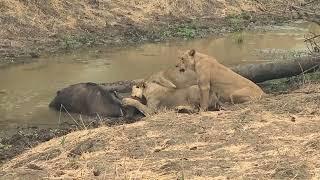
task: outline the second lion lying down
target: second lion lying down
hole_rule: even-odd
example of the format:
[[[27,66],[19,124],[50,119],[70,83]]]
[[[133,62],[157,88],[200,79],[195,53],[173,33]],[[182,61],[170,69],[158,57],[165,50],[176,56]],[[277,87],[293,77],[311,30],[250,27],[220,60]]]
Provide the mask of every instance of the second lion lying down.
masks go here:
[[[211,66],[209,79],[214,79],[210,82],[209,80],[210,96],[204,96],[200,89],[202,89],[201,79],[199,79],[199,73],[192,68],[183,68],[180,63],[174,68],[154,74],[149,78],[143,82],[132,87],[132,98],[124,98],[122,101],[124,106],[132,106],[136,108],[147,116],[155,113],[158,109],[163,108],[172,109],[181,106],[194,109],[204,102],[208,103],[208,110],[215,110],[219,108],[220,101],[236,103],[240,103],[260,98],[265,95],[262,89],[249,80],[237,74],[230,69],[224,66],[214,59],[208,64],[212,63],[217,65]],[[146,99],[146,105],[142,104],[137,99]],[[242,89],[249,89],[242,94],[241,95]],[[234,101],[236,97],[242,101]],[[215,79],[220,79],[216,83]],[[189,50],[186,54],[190,55]],[[209,58],[209,56],[203,55],[204,56]],[[183,57],[183,60],[188,59]]]

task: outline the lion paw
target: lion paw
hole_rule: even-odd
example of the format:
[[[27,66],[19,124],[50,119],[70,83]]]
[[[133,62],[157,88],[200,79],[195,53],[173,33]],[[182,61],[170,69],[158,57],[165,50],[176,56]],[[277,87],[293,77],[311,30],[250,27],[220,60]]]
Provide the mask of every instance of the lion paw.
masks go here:
[[[175,106],[175,111],[179,113],[184,113],[191,114],[196,112],[197,111],[193,108],[189,106],[177,106],[176,108]]]
[[[122,101],[122,105],[125,106],[134,106],[138,103],[140,102],[136,100],[131,98],[124,98]]]

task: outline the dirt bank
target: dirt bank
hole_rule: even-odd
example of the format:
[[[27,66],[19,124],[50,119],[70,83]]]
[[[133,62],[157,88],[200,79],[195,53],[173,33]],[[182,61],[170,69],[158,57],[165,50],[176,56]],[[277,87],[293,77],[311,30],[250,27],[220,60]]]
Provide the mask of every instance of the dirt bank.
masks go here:
[[[112,118],[102,118],[98,119],[93,117],[88,120],[84,119],[80,126],[74,123],[73,124],[67,123],[60,124],[59,128],[45,128],[45,129],[37,127],[30,127],[18,128],[16,133],[9,135],[5,137],[0,137],[0,165],[27,150],[34,147],[43,142],[49,141],[50,140],[67,134],[74,131],[86,129],[91,129],[103,126],[107,126],[109,127],[133,123],[140,119],[136,119]]]
[[[191,0],[187,1],[181,0],[168,0],[152,1],[144,0],[140,1],[132,0],[125,1],[121,0],[110,1],[92,0],[71,0],[67,1],[59,0],[26,0],[22,1],[16,0],[2,0],[0,4],[0,59],[2,64],[7,63],[27,62],[31,60],[25,57],[34,58],[40,56],[44,56],[48,53],[59,52],[86,46],[109,45],[122,45],[144,41],[159,41],[179,37],[186,38],[203,37],[213,33],[236,31],[240,31],[250,25],[257,24],[269,24],[280,22],[289,18],[289,12],[279,15],[267,13],[265,8],[276,9],[283,7],[272,1],[264,2],[263,6],[258,1],[248,0],[234,1],[230,0],[220,1]]]
[[[103,127],[95,129],[74,132],[62,137],[53,139],[27,151],[3,165],[0,175],[4,179],[12,179],[18,177],[22,179],[33,179],[46,177],[53,178],[77,178],[92,179],[97,176],[101,179],[106,178],[126,179],[130,178],[147,179],[206,179],[214,177],[222,179],[228,178],[233,179],[299,179],[320,178],[320,140],[320,84],[306,84],[302,87],[288,94],[273,95],[258,102],[248,103],[235,106],[227,106],[230,111],[210,112],[190,115],[165,112],[132,124],[113,127]]]

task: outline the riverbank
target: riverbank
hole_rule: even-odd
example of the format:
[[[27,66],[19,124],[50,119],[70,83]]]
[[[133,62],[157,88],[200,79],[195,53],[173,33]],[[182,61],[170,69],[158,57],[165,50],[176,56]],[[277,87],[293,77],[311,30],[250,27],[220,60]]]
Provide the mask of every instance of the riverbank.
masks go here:
[[[134,178],[151,179],[158,178],[177,179],[191,178],[208,179],[209,177],[226,178],[282,179],[287,178],[308,179],[320,177],[319,150],[320,101],[319,103],[320,83],[305,83],[299,88],[289,92],[271,96],[258,102],[241,104],[236,106],[228,106],[229,111],[209,112],[189,115],[185,114],[177,114],[173,112],[163,112],[149,118],[145,118],[136,123],[111,127],[102,127],[94,129],[73,132],[65,136],[53,139],[28,150],[15,158],[4,164],[0,172],[2,180],[16,177],[34,179],[43,177],[58,178],[102,178],[106,177],[121,178]]]
[[[60,125],[60,128],[47,128],[29,127],[17,129],[17,133],[6,137],[0,138],[0,165],[4,163],[25,151],[38,145],[39,144],[75,131],[86,129],[92,129],[104,126],[112,127],[135,122],[138,120],[114,119],[105,119],[101,123],[101,119],[93,118],[89,118],[88,120],[84,117],[85,120],[81,122],[69,124],[70,123],[64,123]],[[299,88],[303,88],[307,85],[319,84],[320,82],[319,78],[320,72],[313,73],[294,77],[268,81],[260,84],[260,85],[266,93],[275,95],[280,95],[280,97],[284,95],[290,96],[291,95],[295,96],[298,95],[296,92]],[[310,94],[315,93],[319,93],[316,91],[309,91]],[[305,107],[302,103],[301,107]],[[281,99],[278,101],[282,101]]]
[[[0,167],[4,163],[25,151],[34,147],[43,142],[49,141],[51,139],[60,137],[69,133],[81,130],[88,129],[92,129],[104,126],[112,127],[124,124],[129,124],[138,121],[138,119],[134,120],[119,118],[104,118],[100,119],[96,118],[92,118],[84,119],[87,117],[83,117],[84,121],[76,120],[80,122],[66,123],[67,122],[62,123],[56,128],[41,128],[36,126],[32,127],[26,127],[18,128],[16,133],[7,135],[6,137],[0,137]]]
[[[59,0],[53,1],[17,1],[19,0],[10,1],[6,0],[1,3],[0,10],[1,14],[0,21],[0,26],[3,27],[0,32],[0,59],[2,65],[32,62],[32,58],[36,58],[40,56],[53,55],[84,47],[107,46],[121,46],[149,41],[155,42],[178,38],[199,38],[214,34],[239,31],[259,25],[276,24],[284,22],[295,17],[282,14],[278,15],[266,12],[262,5],[256,1],[247,0],[245,1],[194,1],[147,1],[86,1],[82,0],[78,1],[63,1]],[[274,4],[274,8],[283,6]]]

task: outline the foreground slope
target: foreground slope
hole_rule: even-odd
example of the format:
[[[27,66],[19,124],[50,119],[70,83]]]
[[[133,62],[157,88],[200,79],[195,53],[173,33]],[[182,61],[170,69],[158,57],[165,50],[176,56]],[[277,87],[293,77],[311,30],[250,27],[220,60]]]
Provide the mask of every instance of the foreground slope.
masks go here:
[[[229,111],[211,112],[190,115],[171,112],[164,112],[136,123],[114,127],[103,127],[95,129],[78,131],[59,138],[53,139],[36,147],[31,149],[7,163],[3,165],[0,175],[1,179],[11,179],[19,177],[23,179],[34,179],[38,177],[62,178],[107,179],[111,178],[122,179],[136,178],[141,179],[209,179],[213,178],[224,179],[228,178],[235,179],[268,179],[272,178],[279,179],[320,179],[320,84],[313,84],[294,91],[289,94],[273,95],[261,101],[233,106],[228,106]]]

